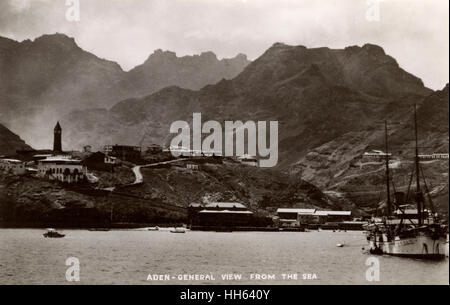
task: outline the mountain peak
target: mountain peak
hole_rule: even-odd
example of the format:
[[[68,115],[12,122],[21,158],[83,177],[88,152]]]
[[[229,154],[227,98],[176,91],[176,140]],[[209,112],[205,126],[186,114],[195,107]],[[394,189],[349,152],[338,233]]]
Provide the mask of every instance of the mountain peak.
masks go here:
[[[205,51],[207,52],[202,52],[200,55],[201,58],[205,58],[205,59],[217,61],[218,60],[216,54],[214,52],[210,51]]]
[[[276,42],[270,47],[273,48],[277,48],[288,47],[288,45],[284,43],[280,42]]]
[[[79,48],[75,41],[75,39],[64,34],[58,33],[54,33],[56,34],[46,34],[41,36],[37,38],[33,41],[34,43],[39,45],[40,44],[58,47],[66,49],[77,49]]]
[[[368,52],[369,54],[374,55],[382,56],[386,55],[386,54],[383,48],[379,46],[374,44],[367,43],[363,45],[362,49]]]

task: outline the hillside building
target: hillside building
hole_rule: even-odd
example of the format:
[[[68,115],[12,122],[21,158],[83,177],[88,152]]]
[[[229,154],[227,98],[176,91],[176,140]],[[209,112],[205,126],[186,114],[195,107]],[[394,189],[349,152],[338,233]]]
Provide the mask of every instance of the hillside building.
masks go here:
[[[438,159],[449,159],[449,154],[447,153],[435,153],[431,154],[419,154],[419,158],[422,159],[431,159],[429,160]]]
[[[4,158],[6,159],[0,159],[0,170],[4,173],[6,173],[16,175],[22,175],[26,173],[27,172],[26,170],[25,163],[20,160],[14,159],[8,159]]]
[[[146,151],[147,153],[156,154],[161,153],[163,151],[163,147],[159,145],[155,144],[151,144],[151,145],[147,147],[147,151]]]
[[[256,167],[258,166],[258,161],[256,157],[246,154],[239,157],[238,156],[238,161],[243,164]]]
[[[140,159],[141,157],[141,147],[136,146],[124,145],[119,145],[115,144],[117,145],[105,145],[104,147],[104,151],[103,151],[105,155],[114,157],[124,161],[127,161],[132,162]]]
[[[81,164],[81,160],[72,159],[66,156],[52,156],[38,161],[38,167],[37,176],[43,178],[51,180],[58,180],[62,182],[71,183],[75,183],[80,182],[85,180],[87,172],[87,167]]]

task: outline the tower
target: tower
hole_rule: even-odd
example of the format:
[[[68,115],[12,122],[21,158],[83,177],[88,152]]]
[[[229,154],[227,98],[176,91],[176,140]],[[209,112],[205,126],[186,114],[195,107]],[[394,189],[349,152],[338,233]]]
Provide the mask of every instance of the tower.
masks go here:
[[[56,152],[62,152],[62,142],[61,138],[62,130],[60,125],[58,121],[54,129],[54,138],[53,151]]]

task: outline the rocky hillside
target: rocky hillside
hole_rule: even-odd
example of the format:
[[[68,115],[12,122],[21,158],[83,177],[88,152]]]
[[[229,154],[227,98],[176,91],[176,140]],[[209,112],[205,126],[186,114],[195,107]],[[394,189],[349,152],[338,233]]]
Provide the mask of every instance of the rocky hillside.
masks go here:
[[[212,84],[224,78],[233,78],[249,63],[244,55],[239,55],[235,58],[218,60],[212,52],[178,58],[175,53],[158,51],[151,55],[145,63],[128,72],[123,71],[117,63],[100,58],[80,48],[74,39],[60,33],[52,35],[44,35],[32,41],[28,40],[20,42],[0,37],[0,120],[8,124],[31,144],[41,148],[47,147],[51,141],[51,128],[57,118],[65,115],[74,110],[99,107],[109,107],[121,100],[149,94],[168,86],[175,85],[185,88],[198,89],[208,84]]]
[[[12,132],[0,123],[0,155],[11,155],[15,154],[17,150],[27,150],[32,148],[24,142],[20,137]]]
[[[186,208],[191,202],[238,201],[243,203],[253,210],[265,215],[268,210],[281,206],[326,208],[331,209],[339,208],[334,201],[330,200],[318,189],[309,183],[292,178],[288,175],[279,172],[257,169],[230,161],[220,162],[215,161],[201,163],[199,170],[188,169],[184,163],[156,168],[143,169],[144,184],[130,187],[118,187],[114,195],[107,192],[88,192],[57,183],[31,177],[8,176],[0,175],[0,224],[8,223],[41,225],[54,223],[63,220],[64,225],[82,226],[88,224],[109,221],[113,205],[113,222],[166,223],[186,221]],[[99,176],[102,184],[127,179],[128,175],[122,171],[115,171],[115,175],[122,175],[113,179],[110,174]],[[345,206],[352,210],[353,206]]]
[[[363,157],[363,153],[373,149],[384,150],[384,126],[382,122],[371,127],[363,130],[356,130],[345,134],[313,149],[297,163],[290,168],[291,172],[325,190],[328,194],[338,198],[347,198],[361,207],[375,207],[379,201],[385,201],[385,165],[383,160],[370,159]],[[407,192],[413,167],[414,153],[414,111],[412,106],[399,113],[394,110],[395,105],[391,105],[392,112],[387,114],[389,130],[388,143],[392,154],[391,171],[393,186],[398,191]],[[448,153],[449,146],[448,113],[449,90],[447,85],[443,90],[435,92],[426,97],[417,109],[419,146],[419,153],[423,154],[442,153]],[[421,162],[428,189],[440,210],[448,211],[448,175],[449,165],[448,160],[435,159]]]

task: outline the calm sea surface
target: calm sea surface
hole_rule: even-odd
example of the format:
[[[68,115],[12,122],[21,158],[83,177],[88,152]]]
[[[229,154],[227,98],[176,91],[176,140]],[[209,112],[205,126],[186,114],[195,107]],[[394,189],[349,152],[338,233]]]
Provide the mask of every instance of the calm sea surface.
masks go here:
[[[66,280],[66,258],[76,257],[80,264],[80,284],[283,284],[375,284],[366,280],[366,260],[371,256],[363,253],[362,248],[365,244],[365,235],[361,232],[333,232],[329,231],[313,232],[241,232],[225,233],[189,231],[184,234],[174,234],[167,231],[121,231],[93,232],[85,230],[64,230],[65,238],[57,239],[49,239],[42,236],[44,230],[24,229],[0,229],[0,284],[73,284]],[[431,262],[377,255],[380,265],[380,284],[449,284],[449,261]],[[163,281],[147,280],[149,275],[168,275],[171,280]],[[205,275],[216,280],[185,280],[177,278],[195,276]],[[237,274],[242,276],[241,280],[228,281],[221,278],[225,274]],[[282,274],[289,274],[291,278],[283,280]],[[345,247],[336,247],[336,243],[344,243]],[[297,274],[297,279],[292,278]]]

